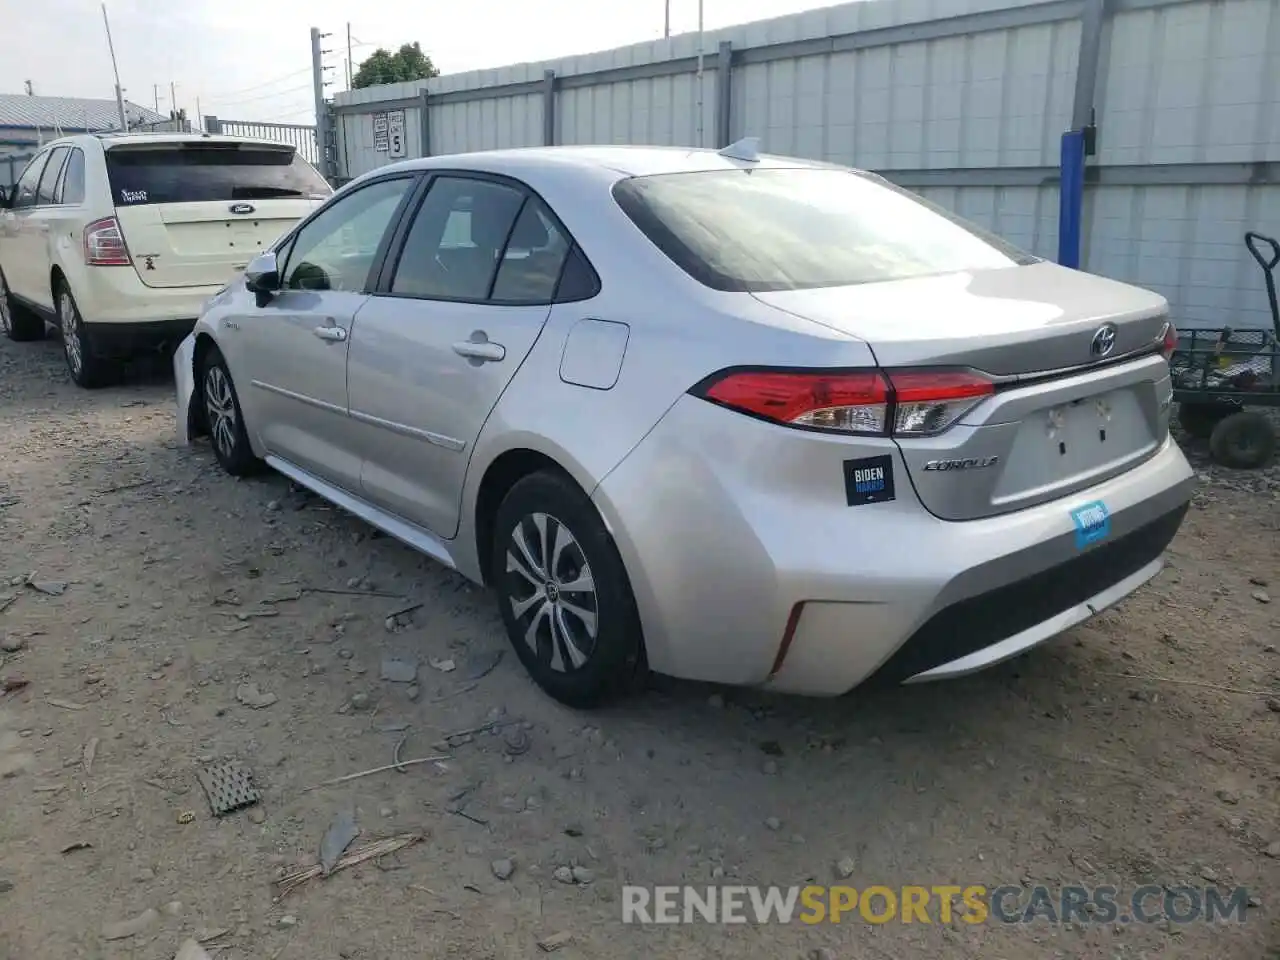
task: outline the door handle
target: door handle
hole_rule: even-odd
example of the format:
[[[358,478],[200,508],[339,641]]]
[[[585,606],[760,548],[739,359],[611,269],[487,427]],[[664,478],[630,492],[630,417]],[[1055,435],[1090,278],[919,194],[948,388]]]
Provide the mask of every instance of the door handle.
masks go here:
[[[320,326],[313,329],[314,335],[323,340],[333,342],[341,342],[347,340],[347,333],[344,328],[337,326]]]
[[[453,351],[460,356],[479,361],[502,361],[505,357],[505,347],[500,344],[487,341],[462,341],[452,344]]]

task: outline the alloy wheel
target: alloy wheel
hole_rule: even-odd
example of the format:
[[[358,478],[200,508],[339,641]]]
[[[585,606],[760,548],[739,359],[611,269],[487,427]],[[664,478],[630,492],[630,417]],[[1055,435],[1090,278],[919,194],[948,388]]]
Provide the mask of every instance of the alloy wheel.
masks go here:
[[[236,408],[230,380],[221,366],[214,365],[209,368],[205,377],[204,394],[209,433],[218,451],[226,458],[232,457],[235,449],[237,420]]]
[[[506,599],[516,622],[522,629],[523,640],[541,661],[557,672],[569,673],[585,665],[596,647],[599,610],[596,587],[588,561],[578,541],[566,525],[549,514],[536,512],[525,516],[512,531],[506,553]]]
[[[58,313],[64,349],[69,367],[74,377],[80,377],[83,367],[83,356],[80,335],[80,320],[78,312],[69,294],[63,291],[58,300]]]

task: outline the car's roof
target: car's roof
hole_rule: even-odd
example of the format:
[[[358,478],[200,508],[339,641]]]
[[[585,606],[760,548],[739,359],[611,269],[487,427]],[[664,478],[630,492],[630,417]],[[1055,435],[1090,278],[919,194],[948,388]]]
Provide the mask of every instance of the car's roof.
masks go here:
[[[620,177],[643,176],[658,174],[753,168],[828,167],[832,165],[803,159],[760,154],[758,160],[747,162],[730,158],[710,149],[693,149],[685,147],[604,145],[600,146],[561,146],[506,149],[444,155],[406,161],[396,165],[396,169],[461,168],[525,176],[538,170],[577,168],[611,172]],[[381,167],[377,172],[384,172],[389,168]]]

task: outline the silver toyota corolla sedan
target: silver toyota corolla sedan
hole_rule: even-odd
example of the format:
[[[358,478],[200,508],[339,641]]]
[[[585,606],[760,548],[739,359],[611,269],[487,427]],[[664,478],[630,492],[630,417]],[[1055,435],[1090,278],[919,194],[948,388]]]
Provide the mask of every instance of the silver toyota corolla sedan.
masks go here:
[[[556,699],[586,707],[628,686],[645,667],[671,675],[816,695],[840,695],[873,676],[900,683],[961,675],[1016,655],[1117,602],[1154,576],[1187,508],[1193,474],[1168,432],[1171,390],[1167,357],[1177,337],[1161,296],[1036,259],[869,173],[759,154],[746,142],[720,152],[646,147],[544,148],[437,157],[388,165],[347,185],[212,299],[175,358],[181,439],[207,433],[221,466],[239,476],[265,464],[495,592],[512,645],[535,680]]]

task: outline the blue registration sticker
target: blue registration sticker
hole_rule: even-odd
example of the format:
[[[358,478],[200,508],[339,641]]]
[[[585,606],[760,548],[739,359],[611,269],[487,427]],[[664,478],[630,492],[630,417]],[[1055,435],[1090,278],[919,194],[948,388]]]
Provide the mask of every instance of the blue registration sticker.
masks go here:
[[[1106,538],[1110,533],[1110,514],[1105,504],[1099,500],[1082,505],[1070,512],[1075,528],[1075,540],[1077,548],[1081,550]]]

